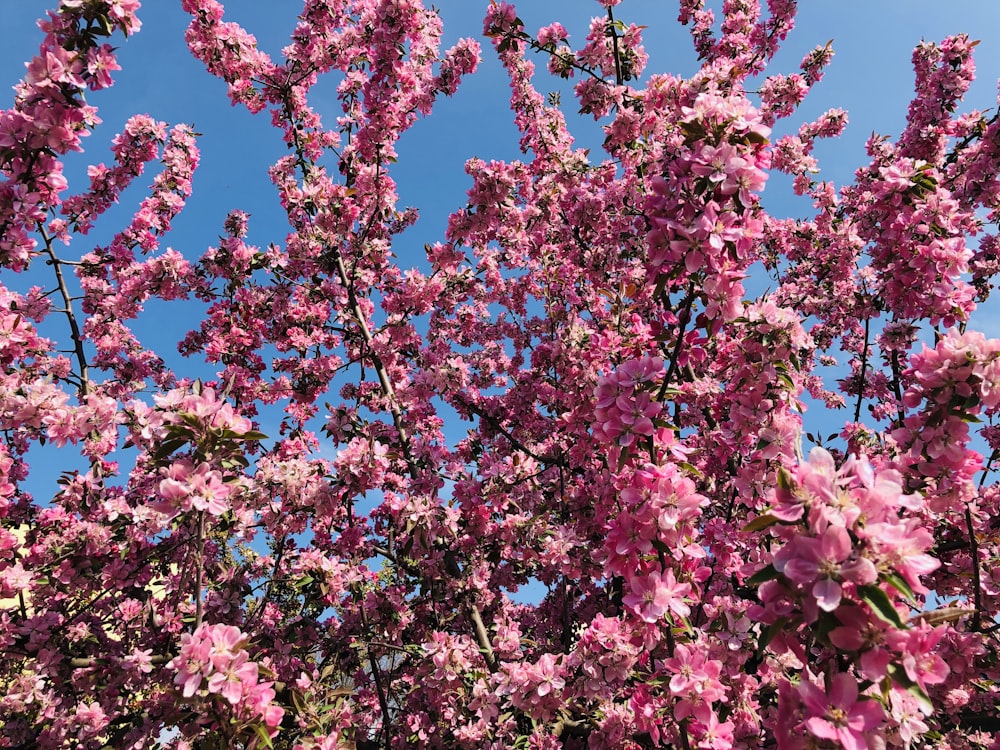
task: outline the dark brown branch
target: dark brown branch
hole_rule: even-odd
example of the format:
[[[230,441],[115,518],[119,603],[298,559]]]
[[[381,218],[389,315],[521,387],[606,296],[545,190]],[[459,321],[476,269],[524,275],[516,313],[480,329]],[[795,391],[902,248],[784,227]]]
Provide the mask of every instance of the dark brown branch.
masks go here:
[[[616,81],[618,86],[623,85],[624,79],[622,68],[619,45],[619,39],[615,27],[615,21],[612,8],[609,6],[607,10],[608,20],[607,26],[608,32],[612,39]]]
[[[976,632],[981,630],[982,622],[982,615],[981,574],[980,569],[978,540],[974,528],[970,503],[965,505],[965,518],[969,538],[974,594],[974,611],[970,625],[971,630]]]
[[[540,463],[551,465],[563,465],[563,459],[538,455],[520,441],[507,429],[503,426],[499,419],[490,414],[480,407],[456,394],[452,396],[453,400],[461,406],[485,421],[511,443],[514,448]]]
[[[473,605],[470,608],[470,615],[475,629],[475,633],[484,657],[491,671],[496,671],[497,667],[497,663],[488,632],[477,607]]]
[[[195,577],[195,599],[196,607],[195,630],[202,624],[203,616],[203,609],[202,594],[204,570],[204,544],[205,524],[204,511],[199,511],[197,525],[197,555]]]
[[[58,290],[63,300],[64,306],[62,310],[67,317],[71,332],[71,337],[74,343],[73,353],[75,354],[80,372],[80,378],[78,392],[81,399],[87,395],[89,388],[88,367],[83,344],[83,338],[72,306],[73,298],[69,291],[65,278],[62,272],[62,266],[65,262],[58,258],[52,247],[51,239],[42,223],[38,222],[36,227],[44,242],[44,251],[49,259],[47,263],[52,266],[55,274]]]
[[[368,325],[366,317],[355,293],[351,276],[340,252],[335,247],[327,247],[338,281],[348,294],[350,313],[377,375],[383,395],[388,403],[388,409],[392,418],[410,475],[415,481],[419,476],[419,468],[414,458],[408,431],[404,422],[403,410],[388,372],[374,347],[374,338]],[[469,601],[469,615],[476,640],[483,654],[492,657],[493,652],[491,642],[477,605]],[[301,141],[301,130],[295,129],[293,149],[304,180],[310,164]],[[291,106],[286,96],[285,109],[291,121]],[[363,231],[366,236],[375,217],[374,212],[368,224]],[[390,552],[393,546],[391,536],[389,542]],[[388,748],[389,734],[387,730],[386,741]],[[378,666],[373,663],[373,673]],[[455,568],[462,574],[456,563]],[[492,665],[495,669],[495,660]]]
[[[676,339],[667,372],[662,383],[656,400],[662,402],[679,366],[680,353],[683,343],[687,325],[690,321],[692,309],[696,296],[696,282],[692,280],[688,287],[685,298],[680,304],[680,310],[678,316]],[[670,309],[666,299],[662,299],[664,309]]]
[[[74,669],[87,669],[103,665],[99,657],[74,657],[69,660],[70,666]],[[160,654],[150,656],[150,663],[156,665],[164,664],[175,658],[168,654],[164,655]]]
[[[864,398],[865,386],[867,378],[869,348],[870,346],[870,317],[865,317],[865,336],[864,345],[861,357],[860,379],[857,385],[858,389],[857,400],[854,415],[854,421],[859,423],[861,410]]]

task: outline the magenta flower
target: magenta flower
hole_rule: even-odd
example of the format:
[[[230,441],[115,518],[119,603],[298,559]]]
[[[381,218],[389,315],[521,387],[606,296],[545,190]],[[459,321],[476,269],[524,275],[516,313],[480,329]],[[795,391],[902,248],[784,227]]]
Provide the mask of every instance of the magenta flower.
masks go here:
[[[915,591],[924,591],[925,587],[920,583],[920,577],[934,571],[940,566],[940,561],[925,552],[934,544],[933,534],[927,529],[922,527],[917,519],[911,518],[895,523],[886,523],[872,524],[867,527],[871,540],[886,564],[900,574]]]
[[[183,697],[188,698],[192,697],[201,685],[202,679],[212,673],[211,644],[209,640],[203,638],[200,629],[193,634],[186,633],[181,636],[179,654],[171,660],[167,666],[176,671],[173,683],[181,687]]]
[[[557,661],[555,655],[546,652],[540,658],[538,662],[532,669],[532,676],[539,681],[535,690],[539,697],[543,697],[554,691],[561,690],[566,684],[562,674],[562,667]]]
[[[925,689],[930,685],[942,684],[952,670],[936,651],[937,645],[947,632],[947,627],[933,628],[925,622],[919,626],[906,631],[897,631],[889,633],[887,638],[890,646],[902,653],[902,665],[908,678]]]
[[[701,733],[699,747],[711,750],[729,750],[733,747],[734,737],[734,724],[730,721],[720,722],[716,713],[712,711],[706,720],[695,725],[695,731]]]
[[[161,500],[152,503],[154,508],[169,515],[192,510],[206,511],[213,516],[223,515],[229,508],[228,499],[232,491],[231,485],[225,483],[221,474],[204,463],[193,466],[191,462],[185,459],[172,464],[163,471],[165,478],[159,484],[158,489]]]
[[[814,737],[837,741],[846,750],[866,750],[870,747],[866,733],[878,726],[884,719],[884,711],[878,702],[864,697],[859,699],[857,681],[850,675],[841,673],[834,676],[830,683],[829,691],[825,692],[807,680],[803,680],[798,689],[807,713],[805,727]]]
[[[258,663],[248,660],[248,652],[240,651],[232,657],[223,669],[212,674],[209,678],[207,688],[210,693],[221,694],[230,704],[237,705],[244,695],[248,695],[258,680]]]
[[[706,658],[704,644],[693,644],[689,647],[679,642],[675,648],[673,657],[664,661],[663,666],[672,673],[669,684],[670,692],[679,699],[675,713],[675,718],[680,718],[684,715],[693,715],[705,721],[704,715],[710,708],[710,704],[725,699],[727,689],[718,678],[721,674],[723,665],[719,660]]]
[[[633,553],[644,554],[651,552],[653,548],[652,542],[656,535],[656,527],[626,512],[619,515],[615,520],[608,534],[606,542],[607,547],[619,555],[628,555]]]
[[[245,642],[245,636],[237,627],[228,625],[214,625],[205,634],[211,645],[210,655],[214,667],[218,670],[224,669],[225,665],[229,663],[235,653],[241,650]]]
[[[873,562],[863,557],[852,558],[852,546],[849,533],[843,527],[830,525],[819,538],[797,537],[775,556],[775,568],[794,582],[803,586],[813,584],[810,590],[820,608],[826,611],[832,611],[840,605],[842,594],[841,580],[851,581],[857,584],[869,584],[877,579],[878,574]]]
[[[690,584],[677,582],[672,570],[668,570],[665,574],[655,571],[647,576],[636,576],[629,581],[631,591],[623,599],[624,604],[629,607],[645,622],[656,623],[669,611],[680,617],[685,617],[691,613],[689,607],[682,598],[692,590]]]
[[[893,654],[885,647],[889,627],[881,620],[872,616],[860,607],[854,606],[841,606],[836,613],[836,617],[843,624],[830,630],[828,636],[832,644],[841,650],[860,652],[860,674],[867,679],[876,681],[884,678]]]

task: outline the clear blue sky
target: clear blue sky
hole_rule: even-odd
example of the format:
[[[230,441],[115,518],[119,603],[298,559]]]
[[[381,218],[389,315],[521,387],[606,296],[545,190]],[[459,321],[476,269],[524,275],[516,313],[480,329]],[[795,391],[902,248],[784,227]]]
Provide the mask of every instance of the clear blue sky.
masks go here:
[[[239,207],[252,213],[251,238],[256,244],[281,239],[286,229],[265,170],[284,149],[266,114],[255,117],[228,104],[223,83],[212,77],[187,52],[182,39],[187,20],[178,0],[147,0],[141,10],[142,32],[120,45],[121,70],[113,89],[90,96],[105,122],[86,142],[87,153],[66,159],[75,169],[108,158],[108,143],[130,114],[144,112],[170,123],[189,122],[201,133],[202,166],[196,175],[194,195],[168,243],[194,258],[217,236],[227,210]],[[820,158],[825,175],[842,185],[864,160],[863,141],[873,131],[898,134],[912,90],[911,51],[917,42],[964,31],[983,41],[977,49],[979,79],[967,101],[980,108],[994,107],[1000,66],[1000,4],[990,0],[965,0],[951,3],[934,0],[893,0],[828,2],[802,1],[797,25],[773,70],[791,73],[806,51],[833,38],[836,55],[826,76],[806,102],[796,124],[836,105],[848,110],[851,122],[843,138],[822,144]],[[446,214],[463,203],[469,181],[462,168],[467,157],[516,158],[516,138],[507,106],[507,87],[486,40],[482,40],[485,58],[479,74],[466,81],[454,99],[441,101],[431,118],[417,124],[402,140],[396,174],[404,204],[419,206],[424,219],[404,237],[417,248],[442,236]],[[652,58],[646,72],[692,73],[696,66],[686,31],[676,23],[676,3],[663,0],[625,0],[615,11],[620,18],[646,25],[646,48]],[[0,71],[8,87],[17,81],[41,37],[33,22],[50,3],[37,0],[0,0],[0,25],[5,31],[5,42],[0,49]],[[274,57],[286,42],[300,4],[289,0],[230,0],[226,17],[243,23]],[[591,0],[524,0],[517,8],[529,31],[557,19],[569,27],[571,43],[581,44],[589,18],[602,10]],[[480,36],[486,0],[436,0],[444,18],[445,48],[462,36]],[[599,133],[589,118],[574,126],[583,145],[599,145]],[[335,102],[318,103],[320,111],[335,117]],[[98,229],[110,231],[121,222],[110,220]]]
[[[132,113],[146,113],[169,123],[188,122],[201,134],[202,164],[195,176],[194,194],[165,243],[194,260],[217,239],[227,212],[237,207],[252,213],[249,242],[262,246],[282,241],[288,229],[266,170],[285,151],[278,132],[270,127],[267,113],[253,117],[245,109],[230,107],[223,82],[210,76],[187,52],[182,35],[188,21],[177,0],[145,0],[142,32],[120,43],[120,70],[114,89],[90,95],[105,124],[85,141],[86,153],[68,157],[72,193],[86,185],[80,178],[87,164],[109,160],[109,142]],[[832,39],[836,55],[826,75],[791,122],[794,127],[833,106],[848,109],[851,124],[843,138],[822,143],[818,151],[823,175],[842,186],[864,161],[863,141],[874,131],[895,136],[900,131],[912,90],[911,50],[918,42],[965,31],[982,42],[976,49],[979,78],[967,100],[969,108],[987,109],[996,106],[996,80],[1000,73],[1000,4],[992,0],[891,0],[826,2],[803,0],[797,24],[771,72],[793,72],[807,51]],[[453,99],[440,101],[434,114],[405,134],[394,175],[400,187],[401,204],[421,208],[422,220],[403,236],[396,250],[404,266],[419,264],[424,243],[442,240],[448,212],[464,205],[469,181],[462,168],[468,157],[510,159],[519,157],[505,80],[486,39],[480,39],[485,57],[479,73],[466,81]],[[676,23],[677,3],[663,0],[626,0],[616,8],[617,18],[647,26],[645,44],[651,58],[647,72],[692,73],[697,67],[686,30]],[[5,38],[0,51],[0,70],[8,88],[24,74],[24,62],[36,51],[41,34],[33,23],[49,3],[36,0],[0,0],[0,22]],[[230,0],[229,19],[243,23],[276,58],[294,24],[300,4],[289,0]],[[589,0],[525,0],[517,5],[529,31],[559,19],[570,31],[570,44],[581,45],[591,16],[601,14],[600,5]],[[444,18],[445,49],[462,36],[480,37],[486,0],[436,0]],[[159,345],[166,339],[178,340],[197,321],[152,307],[139,323],[140,339],[151,341],[162,356],[169,356],[172,347]],[[76,239],[68,257],[89,251],[126,223],[144,193],[133,188],[89,237]],[[580,143],[597,156],[602,136],[589,118],[572,125]],[[776,178],[764,195],[772,212],[805,212],[806,206],[769,197],[787,188]],[[1000,315],[986,313],[976,323],[989,335],[1000,335]],[[337,113],[335,100],[315,103],[331,124]],[[4,275],[4,283],[20,289],[25,281]],[[144,188],[156,172],[150,172],[137,182]],[[554,81],[539,84],[543,91],[560,86]],[[569,96],[562,95],[569,111],[576,111]],[[189,363],[177,369],[196,376]],[[52,330],[49,335],[65,337],[65,331]],[[9,92],[1,105],[9,107]]]

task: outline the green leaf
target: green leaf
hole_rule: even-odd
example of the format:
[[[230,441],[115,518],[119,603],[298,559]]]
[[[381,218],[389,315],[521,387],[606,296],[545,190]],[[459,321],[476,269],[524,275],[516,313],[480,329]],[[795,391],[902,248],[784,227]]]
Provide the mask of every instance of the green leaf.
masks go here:
[[[856,587],[861,600],[868,604],[876,615],[882,620],[899,628],[906,628],[905,624],[886,593],[879,586],[871,585],[864,585]]]
[[[100,14],[95,18],[100,28],[99,34],[103,36],[110,36],[113,32],[113,27],[108,16],[104,14]]]
[[[155,462],[163,459],[170,455],[185,444],[188,440],[181,438],[175,438],[173,439],[169,439],[163,442],[152,455]]]
[[[695,141],[704,138],[707,132],[700,121],[695,120],[690,122],[684,122],[680,123],[680,129],[688,141]]]
[[[902,576],[894,570],[883,575],[883,579],[911,601],[915,601],[916,597],[910,586]]]
[[[754,532],[762,530],[778,523],[781,521],[767,512],[756,517],[742,528],[741,531],[745,533]]]
[[[652,545],[656,550],[665,554],[669,554],[673,552],[673,548],[671,547],[662,540],[658,538],[654,538],[651,542]]]
[[[164,431],[167,435],[175,437],[183,436],[186,437],[191,437],[195,434],[193,429],[189,426],[181,424],[176,424],[172,423],[164,426]]]
[[[777,379],[781,381],[788,389],[794,390],[795,386],[794,382],[790,376],[784,372],[779,372],[775,375],[777,375]]]
[[[910,679],[903,668],[896,664],[890,663],[887,668],[887,671],[893,681],[903,687],[916,698],[922,709],[926,715],[931,715],[934,711],[934,707],[929,697],[919,685]]]
[[[780,618],[761,632],[754,658],[761,659],[767,646],[779,632],[785,628],[788,622],[788,618]]]
[[[794,489],[795,485],[790,475],[784,467],[779,467],[777,471],[777,483],[779,488],[786,491],[791,491]]]
[[[814,626],[814,631],[818,640],[829,645],[829,635],[830,631],[841,625],[839,619],[831,613],[821,611]]]
[[[273,745],[269,734],[265,728],[260,723],[253,723],[252,727],[255,733],[256,733],[264,747],[273,748]]]
[[[777,579],[781,574],[774,568],[773,564],[768,564],[767,566],[758,571],[746,581],[746,585],[750,587],[757,588],[763,583],[772,580]]]
[[[693,465],[689,463],[685,462],[681,462],[677,465],[690,475],[699,478],[702,476],[701,472]]]

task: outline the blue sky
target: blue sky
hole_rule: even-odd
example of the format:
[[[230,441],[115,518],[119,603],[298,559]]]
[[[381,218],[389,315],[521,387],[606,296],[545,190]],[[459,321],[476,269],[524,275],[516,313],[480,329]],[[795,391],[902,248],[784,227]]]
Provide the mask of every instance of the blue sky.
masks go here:
[[[119,47],[122,70],[113,89],[90,96],[105,122],[86,142],[87,153],[66,159],[71,171],[108,158],[108,143],[130,114],[144,112],[170,123],[189,122],[201,133],[202,164],[195,178],[195,193],[167,243],[194,257],[216,238],[227,210],[239,207],[252,213],[251,240],[260,244],[283,238],[285,225],[266,174],[267,167],[284,151],[278,133],[270,128],[266,114],[253,117],[244,109],[229,106],[223,85],[187,53],[182,37],[187,20],[178,0],[148,0],[140,12],[144,29]],[[821,144],[820,162],[826,176],[843,185],[864,159],[863,144],[870,132],[898,134],[912,90],[911,50],[920,41],[964,31],[983,41],[976,50],[980,77],[967,101],[984,109],[995,105],[996,79],[1000,74],[1000,4],[989,0],[958,2],[884,0],[865,4],[852,0],[840,3],[802,2],[797,24],[772,70],[790,73],[808,50],[833,38],[836,56],[826,75],[793,121],[796,125],[835,105],[848,110],[851,123],[843,138]],[[468,157],[517,158],[516,137],[507,105],[506,80],[484,39],[484,59],[479,74],[467,80],[453,99],[440,101],[434,114],[404,135],[395,174],[404,204],[419,206],[423,220],[403,237],[417,249],[441,237],[448,212],[463,204],[469,181],[462,168]],[[625,0],[615,11],[621,19],[647,25],[646,46],[651,58],[647,72],[693,73],[696,64],[686,32],[676,21],[676,3],[662,0]],[[0,71],[9,87],[23,74],[23,63],[37,48],[40,35],[33,22],[49,3],[35,0],[0,0],[0,23],[7,33],[0,54]],[[300,4],[286,0],[230,0],[227,18],[239,21],[258,37],[261,47],[275,56],[286,42]],[[602,10],[591,0],[530,1],[520,2],[519,13],[530,31],[558,19],[570,29],[570,43],[582,44],[589,18]],[[444,20],[445,48],[462,36],[480,36],[486,0],[437,0]],[[588,118],[573,125],[581,144],[598,153],[601,134]],[[118,227],[136,205],[124,201],[120,212],[100,226],[94,240]],[[318,109],[333,120],[336,102],[319,100]],[[542,91],[558,88],[558,81],[540,83]]]
[[[169,123],[188,122],[199,132],[202,157],[189,204],[165,243],[194,260],[216,241],[227,213],[236,207],[251,213],[249,242],[261,246],[282,241],[288,229],[266,170],[285,150],[266,113],[255,117],[229,104],[223,83],[209,75],[187,51],[182,38],[188,20],[177,0],[147,0],[140,13],[144,29],[119,45],[121,66],[114,89],[90,95],[105,123],[85,141],[86,152],[67,157],[72,193],[82,188],[85,165],[109,160],[109,142],[132,113],[146,113]],[[900,131],[912,90],[911,51],[918,42],[965,31],[982,42],[977,48],[979,78],[967,99],[968,108],[986,109],[996,105],[996,80],[1000,73],[1000,2],[980,0],[947,3],[936,0],[895,0],[823,2],[802,1],[798,22],[771,72],[794,72],[805,52],[832,39],[836,55],[826,75],[791,122],[791,128],[834,106],[847,109],[851,121],[843,138],[822,143],[817,150],[824,176],[842,186],[865,160],[863,144],[872,131],[895,136]],[[469,179],[462,169],[468,157],[511,159],[519,157],[506,80],[486,39],[481,39],[485,57],[478,74],[466,80],[453,99],[440,101],[431,117],[416,124],[402,139],[394,175],[400,187],[401,204],[419,207],[422,219],[402,237],[395,250],[404,267],[421,263],[423,244],[442,240],[449,212],[464,205]],[[658,0],[626,0],[615,9],[617,18],[647,26],[644,43],[651,59],[646,72],[693,73],[697,65],[686,30],[676,23],[677,3]],[[36,0],[0,0],[0,25],[6,32],[0,52],[0,69],[6,92],[24,73],[24,62],[36,51],[41,35],[33,22],[50,3]],[[289,0],[230,0],[229,19],[241,22],[275,58],[295,23],[300,4]],[[569,29],[571,45],[582,45],[590,17],[603,12],[592,0],[523,1],[518,8],[529,32],[558,19]],[[463,36],[480,37],[487,0],[437,0],[444,22],[444,49]],[[197,324],[196,318],[152,306],[138,324],[140,339],[156,342],[159,354],[169,356],[173,342]],[[77,238],[66,256],[77,256],[108,240],[130,218],[154,172],[150,170],[88,237]],[[789,185],[774,177],[764,195],[770,210],[788,215],[807,212],[808,205],[780,198]],[[580,144],[598,155],[602,135],[591,119],[570,122]],[[1000,317],[985,311],[976,324],[990,335],[1000,335]],[[330,124],[338,112],[332,98],[314,103]],[[558,89],[559,83],[541,72],[540,90]],[[2,282],[19,289],[25,282],[5,274]],[[187,364],[177,368],[183,373],[206,375]],[[563,102],[575,112],[571,97],[563,93]],[[48,335],[65,337],[65,331],[52,329]],[[0,106],[10,106],[8,93]]]

